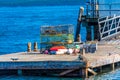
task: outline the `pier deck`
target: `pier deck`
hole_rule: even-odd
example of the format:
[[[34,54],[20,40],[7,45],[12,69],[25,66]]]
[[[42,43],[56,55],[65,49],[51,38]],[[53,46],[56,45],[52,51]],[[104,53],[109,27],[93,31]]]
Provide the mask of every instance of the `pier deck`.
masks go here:
[[[88,61],[89,65],[89,67],[92,67],[93,68],[102,66],[114,63],[120,62],[120,45],[112,44],[103,44],[105,45],[100,45],[98,46],[98,50],[94,53],[93,54],[91,53],[86,54],[85,57]]]
[[[44,54],[40,54],[40,52],[32,52],[28,53],[26,52],[20,52],[22,53],[17,53],[2,55],[0,57],[0,69],[24,69],[22,70],[27,69],[77,69],[81,67],[85,67],[85,63],[84,62],[79,60],[78,57],[79,56],[71,55],[52,55]],[[13,59],[17,59],[18,60],[13,60]]]
[[[119,63],[120,61],[120,45],[118,44],[102,44],[97,46],[99,47],[95,53],[87,53],[84,55],[83,56],[83,60],[80,60],[79,55],[81,54],[73,55],[66,55],[68,54],[60,55],[56,55],[40,54],[40,52],[28,52],[30,53],[25,52],[15,53],[3,55],[0,55],[0,70],[32,70],[43,70],[44,73],[44,70],[47,70],[46,73],[51,70],[54,70],[51,72],[57,71],[61,77],[62,76],[67,75],[71,73],[73,77],[74,72],[75,73],[80,76],[81,74],[81,76],[85,75],[85,77],[88,77],[88,72],[89,72],[95,75],[96,73],[93,68],[95,68],[102,67],[106,65],[111,65],[112,63],[113,68],[115,67],[114,63]]]
[[[21,52],[19,53],[15,53],[3,55],[0,55],[0,62],[9,62],[14,61],[10,58],[17,58],[19,59],[15,61],[17,62],[26,61],[79,61],[78,58],[78,56],[72,55],[52,55],[44,54],[40,54],[40,52],[28,52],[30,53],[25,52]]]
[[[44,54],[40,54],[40,52],[28,52],[30,53],[25,52],[21,52],[19,53],[15,53],[3,55],[0,55],[0,62],[34,62],[38,61],[36,62],[40,61],[38,62],[43,61],[61,61],[76,62],[81,62],[81,60],[79,58],[79,54],[77,55],[65,55],[67,54],[61,55],[52,55]],[[108,64],[115,63],[120,61],[120,45],[112,44],[101,44],[103,45],[98,45],[98,48],[96,52],[94,53],[86,53],[84,56],[87,60],[89,64],[89,67],[95,68],[96,67],[103,66]],[[13,60],[14,58],[18,60]]]

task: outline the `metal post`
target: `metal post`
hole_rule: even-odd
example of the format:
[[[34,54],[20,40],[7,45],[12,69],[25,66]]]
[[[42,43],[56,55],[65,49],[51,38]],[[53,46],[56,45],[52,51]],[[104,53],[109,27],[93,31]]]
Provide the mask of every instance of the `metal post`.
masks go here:
[[[93,42],[94,38],[94,26],[91,26],[91,39]]]
[[[91,25],[87,25],[86,30],[87,28],[87,32],[86,39],[89,41],[91,41]]]
[[[110,9],[109,13],[110,18],[111,16],[111,4],[109,4],[109,11]]]
[[[88,17],[88,11],[89,13],[88,9],[89,11],[88,7],[89,3],[87,3],[86,13]]]

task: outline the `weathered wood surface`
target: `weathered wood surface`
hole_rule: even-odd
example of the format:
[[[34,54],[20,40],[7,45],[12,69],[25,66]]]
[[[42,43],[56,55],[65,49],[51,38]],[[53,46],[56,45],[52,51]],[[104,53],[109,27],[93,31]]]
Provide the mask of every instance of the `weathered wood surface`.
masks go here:
[[[17,53],[2,55],[0,57],[0,69],[4,69],[2,68],[9,69],[18,69],[16,68],[21,69],[74,69],[83,68],[87,65],[85,65],[86,61],[88,61],[88,67],[94,68],[97,67],[103,66],[108,64],[117,63],[115,62],[120,62],[120,47],[119,47],[120,45],[115,45],[117,44],[113,45],[114,44],[110,45],[111,44],[107,45],[107,44],[105,45],[100,45],[98,46],[98,50],[94,53],[87,53],[83,56],[86,58],[85,62],[84,62],[80,60],[79,59],[78,55],[51,55],[41,54],[38,52],[28,52],[30,53],[25,52]]]
[[[79,60],[78,57],[79,56],[71,55],[53,55],[41,54],[38,52],[31,53],[21,52],[22,53],[17,53],[11,54],[1,55],[0,58],[0,69],[74,69],[78,68],[76,69],[83,67],[85,67],[85,63],[84,62]]]
[[[57,69],[76,69],[77,67],[77,69],[81,67],[84,67],[85,66],[84,62],[76,61],[34,61],[36,62],[32,61],[34,62],[0,62],[0,69],[54,69],[52,70]]]
[[[3,55],[0,55],[0,62],[13,62],[13,60],[10,58],[14,58],[12,59],[16,58],[19,59],[14,61],[19,62],[24,61],[24,62],[27,61],[31,61],[29,62],[34,61],[79,61],[77,54],[76,56],[74,55],[54,55],[40,54],[40,52],[31,52],[29,53],[25,52],[21,52],[19,53],[15,53]]]
[[[88,71],[94,75],[98,74],[93,70],[89,68],[88,67]]]
[[[105,65],[114,63],[119,62],[120,62],[120,51],[119,47],[120,45],[109,45],[111,44],[107,45],[108,44],[104,45],[100,45],[98,46],[98,50],[94,53],[90,53],[85,55],[85,57],[88,61],[89,63],[89,67],[95,68],[96,67],[104,66]]]
[[[59,76],[63,76],[72,72],[80,68],[75,68],[77,69],[72,69],[66,70],[63,72],[59,74]]]

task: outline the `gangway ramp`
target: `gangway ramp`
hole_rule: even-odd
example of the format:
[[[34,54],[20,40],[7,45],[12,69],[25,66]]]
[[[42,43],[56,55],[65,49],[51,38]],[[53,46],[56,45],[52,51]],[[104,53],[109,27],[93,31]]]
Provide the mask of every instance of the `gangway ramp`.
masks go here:
[[[108,40],[116,37],[119,36],[120,32],[120,16],[114,15],[113,17],[109,17],[109,16],[103,18],[99,18],[98,21],[99,31],[100,35],[100,39],[103,40]]]

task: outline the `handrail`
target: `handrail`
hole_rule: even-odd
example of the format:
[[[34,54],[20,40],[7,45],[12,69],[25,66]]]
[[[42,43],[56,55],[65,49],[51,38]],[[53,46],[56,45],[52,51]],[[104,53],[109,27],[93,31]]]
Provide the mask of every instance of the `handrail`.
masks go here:
[[[102,4],[98,3],[98,5],[120,5],[120,3],[107,3],[103,4],[102,2]],[[88,5],[95,5],[97,4],[87,2]]]

